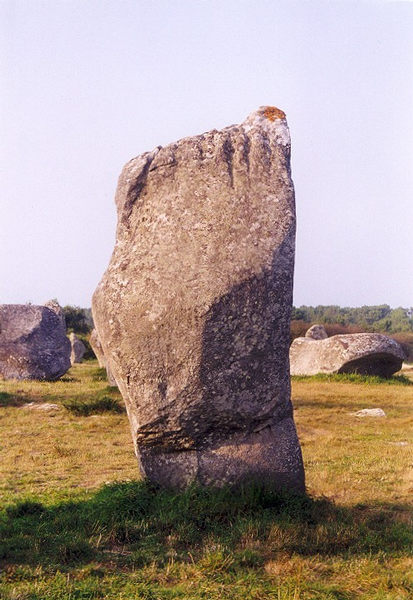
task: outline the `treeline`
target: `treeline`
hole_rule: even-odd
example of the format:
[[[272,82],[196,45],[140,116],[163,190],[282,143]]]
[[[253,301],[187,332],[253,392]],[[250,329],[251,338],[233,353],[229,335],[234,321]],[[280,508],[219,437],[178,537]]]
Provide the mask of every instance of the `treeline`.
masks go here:
[[[86,335],[90,333],[94,327],[91,309],[89,308],[83,308],[67,305],[62,308],[66,322],[66,326],[68,333],[73,332],[77,334],[82,334]]]
[[[403,308],[401,307],[393,309],[388,305],[367,306],[357,307],[356,308],[331,305],[321,306],[314,307],[308,306],[293,307],[292,316],[292,321],[302,321],[306,323],[316,323],[340,325],[346,328],[356,328],[363,331],[389,333],[390,334],[396,333],[413,332],[413,308]]]
[[[392,310],[389,305],[367,306],[353,308],[329,305],[316,307],[308,306],[292,307],[291,342],[295,337],[303,336],[312,323],[323,323],[329,336],[340,334],[363,332],[376,332],[388,334],[402,344],[409,358],[409,361],[413,361],[413,308],[408,309],[400,307]],[[91,309],[68,305],[63,307],[68,333],[73,332],[77,334],[85,344],[88,350],[85,358],[93,358],[94,354],[89,344],[89,336],[94,326]]]
[[[393,309],[388,305],[354,307],[343,307],[332,305],[308,306],[304,305],[299,307],[293,307],[291,317],[292,321],[302,321],[306,323],[318,323],[342,326],[344,328],[357,329],[361,331],[365,331],[389,333],[396,333],[413,332],[413,308],[397,308]],[[94,327],[91,309],[68,305],[63,307],[68,332],[73,331],[77,334],[89,334]]]

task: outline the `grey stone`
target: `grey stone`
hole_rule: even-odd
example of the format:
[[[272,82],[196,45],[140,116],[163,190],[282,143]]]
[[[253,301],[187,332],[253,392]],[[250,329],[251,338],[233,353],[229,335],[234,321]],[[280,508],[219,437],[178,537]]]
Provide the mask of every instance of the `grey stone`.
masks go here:
[[[6,379],[40,379],[55,380],[62,376],[71,366],[70,359],[71,346],[66,334],[64,318],[57,308],[53,309],[45,306],[0,304],[0,374]]]
[[[89,338],[89,342],[96,356],[98,363],[101,368],[105,368],[109,385],[113,387],[117,387],[117,385],[110,368],[106,361],[102,345],[98,334],[96,329],[93,329]]]
[[[312,325],[307,331],[305,335],[306,338],[310,338],[316,340],[327,339],[328,335],[323,325],[317,324]]]
[[[78,338],[74,332],[69,335],[69,339],[71,344],[71,354],[70,359],[72,365],[76,363],[81,363],[84,355],[86,351],[86,348],[82,341]]]
[[[384,377],[389,377],[400,369],[405,356],[403,349],[396,341],[382,334],[368,333],[358,333],[352,334],[336,335],[326,339],[315,339],[309,336],[296,338],[290,348],[290,367],[292,375],[314,375],[320,373],[357,373],[367,375],[376,375]]]
[[[116,195],[118,215],[117,238],[111,261],[92,299],[93,317],[104,353],[125,400],[141,473],[161,485],[181,487],[195,481],[208,485],[235,484],[244,480],[256,479],[303,492],[304,472],[290,398],[288,351],[295,240],[295,202],[290,170],[290,137],[284,113],[273,107],[261,107],[243,123],[182,140],[132,159],[122,171]]]

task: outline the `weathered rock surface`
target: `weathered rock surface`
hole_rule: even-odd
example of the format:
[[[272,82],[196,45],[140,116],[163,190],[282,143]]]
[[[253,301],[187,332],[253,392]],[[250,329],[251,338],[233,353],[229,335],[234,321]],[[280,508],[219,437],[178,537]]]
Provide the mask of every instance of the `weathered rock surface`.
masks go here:
[[[99,364],[100,368],[105,368],[109,385],[113,387],[117,387],[117,385],[109,366],[106,361],[102,345],[100,341],[99,336],[96,329],[93,329],[89,338],[89,342],[95,354]]]
[[[367,333],[337,335],[324,339],[309,336],[296,338],[290,346],[290,363],[291,375],[314,375],[320,373],[357,373],[367,375],[376,375],[384,377],[389,377],[400,369],[405,356],[403,349],[396,341],[382,334]]]
[[[70,359],[72,365],[76,363],[81,363],[84,355],[86,351],[86,348],[82,341],[78,338],[74,332],[69,334],[69,338],[71,345],[71,354]]]
[[[272,107],[262,107],[242,124],[182,140],[132,159],[122,170],[116,196],[118,215],[117,240],[111,261],[92,299],[93,316],[106,360],[114,374],[126,404],[137,455],[143,475],[160,484],[181,487],[193,481],[209,485],[234,484],[246,479],[257,479],[301,491],[304,487],[304,475],[300,448],[295,429],[290,394],[288,350],[295,239],[295,213],[294,192],[290,174],[290,138],[284,112]]]
[[[71,346],[66,334],[66,328],[63,314],[57,307],[51,308],[46,306],[26,305],[0,305],[0,375],[7,379],[40,379],[55,380],[62,376],[71,366],[70,359]]]

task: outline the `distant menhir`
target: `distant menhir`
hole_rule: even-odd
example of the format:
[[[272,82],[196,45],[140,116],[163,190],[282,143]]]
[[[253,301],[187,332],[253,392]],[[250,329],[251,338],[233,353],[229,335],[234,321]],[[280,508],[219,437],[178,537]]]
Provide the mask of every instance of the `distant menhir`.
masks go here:
[[[52,301],[45,306],[31,305],[6,304],[0,305],[0,375],[7,379],[55,380],[62,376],[70,367],[71,344],[66,335],[65,320],[61,308],[56,302]]]
[[[76,363],[81,363],[84,355],[86,351],[86,347],[83,343],[73,331],[69,336],[69,338],[71,345],[71,354],[70,359],[72,365]]]

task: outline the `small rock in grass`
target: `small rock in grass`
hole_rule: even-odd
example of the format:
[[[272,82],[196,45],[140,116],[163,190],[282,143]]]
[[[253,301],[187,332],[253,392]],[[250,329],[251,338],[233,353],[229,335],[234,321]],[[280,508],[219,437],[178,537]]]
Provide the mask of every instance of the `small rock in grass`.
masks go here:
[[[51,403],[39,403],[31,402],[29,403],[24,405],[24,408],[28,408],[34,410],[42,410],[46,411],[55,410],[59,410],[59,405]]]
[[[380,408],[374,408],[372,409],[362,409],[355,413],[355,416],[360,417],[385,417],[386,415],[384,411]]]

